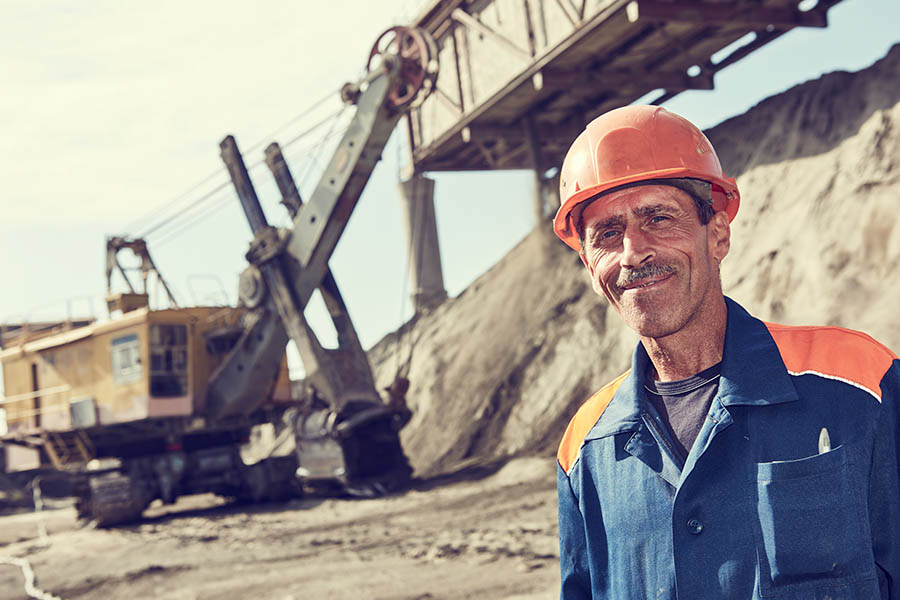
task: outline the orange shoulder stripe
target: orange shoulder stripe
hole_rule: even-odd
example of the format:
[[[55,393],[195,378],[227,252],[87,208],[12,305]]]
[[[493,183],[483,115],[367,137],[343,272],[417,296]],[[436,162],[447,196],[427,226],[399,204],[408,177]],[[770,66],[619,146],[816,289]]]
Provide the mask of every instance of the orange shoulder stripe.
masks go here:
[[[864,333],[837,327],[795,327],[766,323],[788,370],[792,375],[813,374],[846,382],[870,393],[880,402],[881,398],[880,384],[884,375],[897,357],[892,351]]]
[[[610,402],[618,388],[629,374],[629,370],[605,386],[589,398],[579,409],[570,422],[560,444],[557,455],[558,461],[563,470],[568,473],[571,467],[576,461],[582,443],[591,429],[596,423]]]

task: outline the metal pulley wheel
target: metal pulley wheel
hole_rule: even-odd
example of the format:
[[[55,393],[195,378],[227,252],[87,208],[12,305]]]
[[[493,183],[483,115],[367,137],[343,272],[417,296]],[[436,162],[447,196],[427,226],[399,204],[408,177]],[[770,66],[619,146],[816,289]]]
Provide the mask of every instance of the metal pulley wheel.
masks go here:
[[[266,290],[265,283],[261,274],[257,267],[250,265],[241,274],[239,280],[239,300],[248,308],[253,309],[259,306],[265,298]]]
[[[434,88],[438,72],[438,47],[433,37],[424,29],[412,27],[396,26],[385,31],[373,45],[367,65],[367,72],[390,65],[394,61],[399,61],[394,82],[389,94],[389,104],[394,107],[404,107],[416,103],[421,103],[431,92]]]

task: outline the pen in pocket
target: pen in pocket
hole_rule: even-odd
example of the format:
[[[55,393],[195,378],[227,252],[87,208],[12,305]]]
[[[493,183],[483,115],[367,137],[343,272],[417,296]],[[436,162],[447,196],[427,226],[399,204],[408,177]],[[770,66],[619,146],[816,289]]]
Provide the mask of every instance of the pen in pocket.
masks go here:
[[[823,427],[820,432],[818,443],[818,453],[821,454],[825,453],[831,450],[831,443],[829,434],[827,428]]]

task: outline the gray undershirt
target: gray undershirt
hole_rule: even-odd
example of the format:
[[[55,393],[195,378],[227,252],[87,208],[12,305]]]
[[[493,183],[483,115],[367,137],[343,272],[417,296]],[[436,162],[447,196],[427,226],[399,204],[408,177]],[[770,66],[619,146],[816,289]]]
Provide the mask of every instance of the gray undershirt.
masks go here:
[[[682,459],[686,458],[698,435],[707,416],[711,403],[717,392],[721,365],[719,363],[701,372],[682,380],[665,382],[652,380],[652,375],[648,371],[648,380],[644,383],[649,401],[653,404],[672,437],[676,451],[680,454]]]

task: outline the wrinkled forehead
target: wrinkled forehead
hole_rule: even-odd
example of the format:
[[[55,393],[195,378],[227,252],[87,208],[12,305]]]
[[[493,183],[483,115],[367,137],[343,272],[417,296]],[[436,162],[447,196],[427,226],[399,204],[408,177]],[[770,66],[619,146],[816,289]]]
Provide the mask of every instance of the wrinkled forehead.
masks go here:
[[[645,214],[649,211],[656,209],[660,210],[667,207],[674,210],[687,211],[695,210],[694,201],[690,194],[678,188],[667,185],[642,185],[613,191],[588,200],[573,209],[573,217],[581,221],[586,227],[591,223],[603,221],[615,216],[638,215]]]

